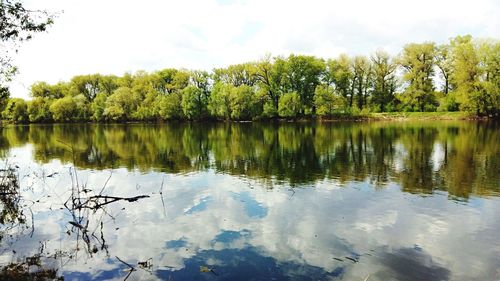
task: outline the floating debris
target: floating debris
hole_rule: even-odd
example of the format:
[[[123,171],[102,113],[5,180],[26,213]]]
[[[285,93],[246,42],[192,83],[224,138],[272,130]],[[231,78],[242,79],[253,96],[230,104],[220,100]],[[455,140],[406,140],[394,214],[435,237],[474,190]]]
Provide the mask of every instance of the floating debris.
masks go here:
[[[152,260],[154,259],[150,258],[145,261],[143,262],[138,262],[139,267],[144,268],[148,268],[148,269],[152,267]]]
[[[205,273],[211,272],[212,273],[217,276],[217,273],[212,269],[214,268],[210,268],[205,266],[200,266],[200,272]]]
[[[360,262],[358,260],[350,257],[345,257],[345,258],[354,262],[355,263]]]

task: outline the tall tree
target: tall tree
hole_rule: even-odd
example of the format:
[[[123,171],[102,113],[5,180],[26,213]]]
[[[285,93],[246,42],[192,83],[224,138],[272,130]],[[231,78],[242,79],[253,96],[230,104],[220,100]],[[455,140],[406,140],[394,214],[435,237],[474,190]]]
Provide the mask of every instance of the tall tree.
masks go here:
[[[450,79],[453,71],[453,64],[452,49],[449,44],[445,44],[437,46],[435,56],[435,61],[437,68],[438,66],[440,76],[443,81],[443,87],[442,92],[447,96],[451,89]]]
[[[320,81],[325,69],[324,61],[313,56],[295,55],[292,54],[287,58],[285,72],[285,81],[286,92],[291,93],[293,92],[297,93],[300,98],[302,105],[300,109],[300,114],[310,113],[314,113],[314,106],[313,99],[316,86],[320,85]]]
[[[387,52],[381,51],[376,51],[371,57],[373,68],[373,76],[374,74],[373,82],[372,103],[379,107],[380,111],[384,113],[387,109],[387,106],[392,103],[394,99],[394,95],[396,88],[396,77],[395,73],[398,66],[391,60],[390,56]]]
[[[281,57],[272,58],[267,54],[264,58],[255,64],[255,78],[259,87],[260,87],[267,97],[266,103],[264,105],[266,114],[273,118],[277,113],[279,100],[284,91],[284,84],[286,64],[286,59]]]
[[[359,109],[362,109],[367,102],[368,94],[370,87],[372,75],[372,68],[369,60],[364,56],[356,56],[353,61],[354,76],[356,77],[355,81],[355,95],[353,93],[350,98],[350,106],[352,106],[354,97],[356,95],[356,104]]]
[[[408,84],[402,96],[402,100],[407,109],[423,111],[425,110],[425,106],[433,103],[434,95],[433,74],[434,76],[434,61],[436,48],[434,43],[428,42],[419,44],[415,43],[405,45],[399,59],[400,64],[404,69],[403,80]]]
[[[324,78],[326,84],[334,87],[346,100],[353,96],[354,88],[353,89],[354,83],[354,72],[352,66],[352,60],[347,55],[343,54],[337,58],[332,60],[328,60],[326,64],[326,72]]]

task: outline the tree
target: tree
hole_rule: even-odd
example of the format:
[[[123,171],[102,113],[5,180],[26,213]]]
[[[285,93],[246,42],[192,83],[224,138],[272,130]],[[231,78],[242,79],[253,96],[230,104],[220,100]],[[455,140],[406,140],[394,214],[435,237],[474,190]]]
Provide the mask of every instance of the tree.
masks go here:
[[[487,40],[480,42],[479,50],[480,56],[480,63],[483,74],[481,80],[485,91],[487,104],[483,112],[486,114],[493,114],[497,116],[500,114],[500,41],[496,40]]]
[[[300,112],[302,107],[300,98],[298,94],[294,92],[290,93],[288,93],[284,94],[280,97],[278,111],[280,117],[290,118],[294,118],[297,117]]]
[[[226,84],[222,82],[216,82],[211,92],[209,99],[208,105],[208,109],[211,115],[216,118],[224,119],[228,119],[231,117],[230,102],[230,98],[231,92],[234,87],[233,85]]]
[[[157,96],[157,101],[158,113],[160,117],[165,120],[172,119],[180,119],[184,117],[182,107],[182,93],[172,93],[168,95]]]
[[[404,46],[402,54],[400,55],[399,62],[404,71],[403,80],[408,84],[401,98],[406,108],[412,111],[415,110],[423,111],[427,108],[425,107],[434,104],[434,90],[433,79],[434,71],[435,43],[423,43],[419,44],[413,43]]]
[[[395,74],[397,66],[390,58],[389,54],[383,51],[376,51],[371,57],[373,68],[373,82],[372,103],[377,106],[380,111],[384,112],[388,109],[387,106],[391,104],[394,98],[394,94],[396,89],[396,78]]]
[[[324,80],[326,84],[332,87],[346,99],[354,95],[354,72],[352,66],[352,61],[347,55],[343,54],[336,59],[328,60],[326,64],[326,70]]]
[[[28,121],[27,105],[25,101],[23,99],[17,98],[11,98],[8,102],[6,106],[6,107],[2,113],[2,117],[7,120],[14,122],[24,122]]]
[[[30,122],[49,122],[53,120],[52,115],[50,111],[50,106],[53,101],[49,98],[37,97],[28,103],[27,110],[27,112],[29,119]]]
[[[336,92],[333,87],[325,85],[319,85],[315,91],[314,102],[316,109],[316,114],[321,117],[326,116],[330,116],[336,113],[340,113],[341,110],[346,107],[347,103],[344,97]]]
[[[435,59],[435,63],[439,70],[440,76],[444,83],[442,91],[446,97],[451,89],[450,79],[453,71],[453,63],[452,50],[451,45],[447,44],[442,44],[444,45],[440,45],[436,48]]]
[[[100,121],[104,120],[104,113],[106,105],[106,100],[107,98],[105,93],[99,93],[94,99],[91,104],[90,107],[92,115],[91,118],[95,121]]]
[[[45,82],[35,82],[30,88],[30,95],[35,98],[39,97],[40,98],[44,98],[55,99],[62,98],[66,93],[67,88],[65,84],[63,83],[59,83],[55,85],[50,85]]]
[[[255,77],[258,86],[267,97],[264,107],[264,114],[267,117],[274,117],[277,115],[279,99],[284,92],[284,84],[286,65],[286,61],[283,57],[272,58],[267,54],[264,58],[255,64]]]
[[[112,95],[107,98],[106,102],[106,106],[104,111],[103,116],[107,119],[115,121],[130,120],[134,111],[135,111],[137,107],[140,102],[140,97],[132,92],[131,88],[125,87],[121,87],[116,89]]]
[[[191,120],[196,120],[201,119],[205,117],[207,112],[207,108],[206,108],[208,100],[204,93],[202,89],[196,87],[191,85],[187,87],[182,90],[182,101],[181,103],[183,112],[186,117]]]
[[[325,65],[322,59],[319,59],[313,56],[295,55],[292,54],[287,58],[285,72],[284,71],[285,79],[285,92],[295,92],[300,98],[302,105],[300,108],[300,114],[308,113],[309,114],[314,112],[313,97],[316,86],[320,84],[320,79],[325,69]]]
[[[247,85],[239,85],[241,86],[235,87],[231,90],[229,98],[231,111],[231,118],[237,120],[250,120],[254,117],[258,116],[257,111],[255,98],[253,89]]]
[[[164,69],[159,71],[155,73],[159,79],[159,84],[155,84],[155,88],[162,94],[170,94],[175,92],[179,92],[183,89],[189,85],[189,81],[190,77],[189,72],[183,70],[179,70],[170,68],[168,69]]]
[[[74,97],[68,96],[65,97],[57,100],[52,103],[49,108],[53,118],[55,122],[68,122],[74,120],[75,116],[77,116],[77,107],[76,103],[73,98]]]
[[[232,65],[228,66],[230,67],[224,68],[214,69],[214,78],[215,82],[222,82],[227,84],[231,84],[236,87],[243,85],[252,86],[256,83],[257,79],[256,78],[256,69],[252,63],[248,63]]]
[[[100,86],[102,85],[101,80],[101,74],[93,74],[91,75],[81,75],[73,77],[70,82],[71,90],[71,94],[75,96],[81,94],[91,103],[98,93],[101,92]]]
[[[10,52],[17,52],[17,49],[20,43],[31,39],[35,33],[42,32],[46,30],[53,22],[53,15],[50,15],[47,11],[26,9],[20,1],[16,0],[2,0],[0,3],[0,42],[2,42],[0,52],[0,86],[4,87],[4,84],[10,80],[17,70],[11,63]]]
[[[484,88],[480,81],[481,74],[480,61],[476,47],[470,35],[465,36],[457,36],[451,40],[451,45],[453,49],[453,67],[454,71],[451,77],[452,84],[454,85],[455,90],[455,94],[460,105],[461,110],[472,112],[477,114],[481,114],[485,108],[484,92]]]
[[[355,78],[353,82],[355,85],[355,93],[357,98],[356,101],[356,106],[360,109],[364,108],[362,107],[367,104],[368,94],[370,87],[372,75],[372,70],[370,62],[365,56],[356,56],[353,61],[354,76]],[[350,97],[349,105],[352,107],[353,105],[354,91]]]

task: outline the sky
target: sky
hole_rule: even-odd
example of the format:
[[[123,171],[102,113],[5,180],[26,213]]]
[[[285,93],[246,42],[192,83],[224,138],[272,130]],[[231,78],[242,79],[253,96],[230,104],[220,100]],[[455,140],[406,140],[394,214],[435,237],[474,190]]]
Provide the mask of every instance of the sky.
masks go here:
[[[210,70],[232,64],[258,60],[268,54],[277,55],[304,54],[330,58],[345,53],[352,55],[368,55],[379,48],[396,55],[406,43],[430,41],[442,43],[454,36],[468,34],[482,38],[500,38],[500,0],[422,0],[416,1],[394,0],[351,0],[347,1],[325,0],[296,1],[292,0],[185,0],[181,1],[125,0],[25,0],[25,7],[59,12],[54,24],[46,33],[38,34],[30,41],[23,44],[14,59],[19,69],[19,73],[10,85],[12,96],[29,98],[29,87],[36,81],[55,83],[68,80],[75,75],[96,73],[121,75],[126,72],[134,72],[140,70],[153,71],[171,67],[178,68]]]

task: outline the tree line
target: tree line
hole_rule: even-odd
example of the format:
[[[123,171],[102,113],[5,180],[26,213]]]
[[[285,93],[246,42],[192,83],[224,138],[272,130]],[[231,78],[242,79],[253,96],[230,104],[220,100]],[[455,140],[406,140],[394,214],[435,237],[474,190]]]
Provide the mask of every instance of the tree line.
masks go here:
[[[498,116],[500,111],[500,42],[496,40],[475,39],[468,35],[454,37],[444,44],[430,42],[406,44],[398,55],[393,56],[382,50],[377,51],[369,56],[350,56],[343,54],[333,59],[324,59],[313,56],[291,54],[287,57],[276,57],[266,56],[258,61],[239,64],[215,69],[211,72],[170,68],[150,73],[143,71],[126,73],[122,76],[96,74],[75,76],[69,81],[52,84],[37,82],[30,87],[31,100],[27,101],[19,98],[3,98],[0,105],[3,119],[15,122],[141,121],[218,119],[223,120],[249,120],[273,118],[329,118],[366,115],[371,112],[418,111],[465,111],[475,115]]]

